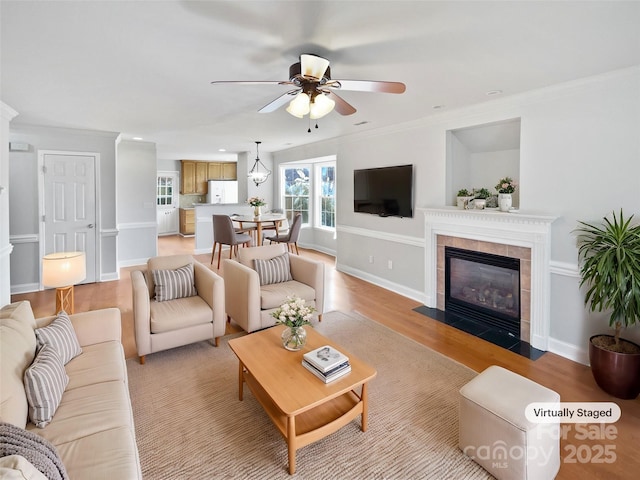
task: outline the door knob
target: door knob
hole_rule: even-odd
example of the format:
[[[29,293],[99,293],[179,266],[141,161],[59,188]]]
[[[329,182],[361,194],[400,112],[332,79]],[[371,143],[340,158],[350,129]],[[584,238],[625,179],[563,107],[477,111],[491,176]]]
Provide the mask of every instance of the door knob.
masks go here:
[[[94,228],[94,224],[88,224],[87,227],[91,229]]]

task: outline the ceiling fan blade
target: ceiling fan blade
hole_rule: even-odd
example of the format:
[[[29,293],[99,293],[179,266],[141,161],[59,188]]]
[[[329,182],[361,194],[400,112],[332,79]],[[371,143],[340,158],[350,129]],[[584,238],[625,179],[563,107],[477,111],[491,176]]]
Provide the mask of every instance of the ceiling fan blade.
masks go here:
[[[261,113],[268,113],[272,112],[276,110],[288,102],[292,100],[295,95],[300,92],[300,89],[295,89],[289,91],[278,97],[274,100],[269,103],[258,110]]]
[[[341,90],[386,93],[400,94],[405,92],[406,88],[405,84],[400,82],[377,81],[357,80],[333,80],[327,82],[326,86],[340,88]]]
[[[268,84],[275,85],[295,85],[289,81],[212,81],[211,84],[225,84],[248,85],[270,85]]]
[[[325,94],[335,102],[334,110],[342,115],[350,115],[356,112],[356,109],[339,96],[334,93],[330,91]]]

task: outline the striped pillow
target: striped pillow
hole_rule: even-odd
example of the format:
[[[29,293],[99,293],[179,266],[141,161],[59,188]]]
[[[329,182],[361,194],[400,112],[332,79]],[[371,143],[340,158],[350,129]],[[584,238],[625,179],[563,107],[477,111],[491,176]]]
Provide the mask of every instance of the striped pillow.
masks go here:
[[[152,274],[155,287],[155,299],[159,302],[171,300],[180,298],[189,297],[197,295],[197,291],[194,284],[194,269],[193,264],[189,264],[174,270],[152,270]]]
[[[57,317],[46,327],[35,329],[35,333],[38,344],[41,347],[48,343],[55,350],[64,365],[77,356],[82,353],[76,334],[68,314],[64,311],[60,311]]]
[[[69,380],[61,360],[52,345],[46,344],[39,351],[31,366],[26,369],[24,376],[25,391],[29,407],[29,418],[38,428],[44,428],[52,419],[59,405],[61,398]]]
[[[254,259],[254,268],[258,274],[260,282],[260,285],[266,285],[284,282],[292,280],[290,269],[289,253],[282,254],[283,255],[266,260],[258,259]]]

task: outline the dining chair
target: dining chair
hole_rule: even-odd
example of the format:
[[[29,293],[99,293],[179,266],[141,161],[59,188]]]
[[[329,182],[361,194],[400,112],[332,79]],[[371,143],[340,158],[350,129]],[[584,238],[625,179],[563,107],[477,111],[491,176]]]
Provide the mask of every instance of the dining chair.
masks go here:
[[[236,233],[246,233],[250,235],[254,240],[254,245],[258,244],[255,238],[257,230],[257,224],[248,222],[239,222],[233,218],[239,215],[232,213],[231,218],[234,229]]]
[[[285,216],[285,219],[279,222],[279,224],[276,229],[276,221],[271,225],[262,225],[262,238],[260,240],[259,246],[263,244],[266,237],[270,232],[268,231],[276,231],[277,234],[283,236],[288,234],[290,226],[288,220]],[[278,208],[274,208],[268,213],[275,214],[283,214],[285,210]]]
[[[288,233],[281,235],[276,235],[264,237],[272,243],[283,243],[287,244],[287,249],[293,253],[293,249],[295,246],[295,253],[299,255],[299,252],[297,244],[301,227],[302,221],[302,215],[298,212],[294,217],[290,227]]]
[[[237,232],[233,225],[231,218],[227,215],[213,214],[213,226],[214,242],[211,260],[211,264],[213,264],[216,248],[219,247],[218,254],[218,261],[217,268],[220,268],[222,245],[229,245],[230,249],[229,258],[232,258],[234,251],[237,254],[238,245],[242,244],[243,245],[249,246],[252,239],[250,235],[246,233],[241,233]]]

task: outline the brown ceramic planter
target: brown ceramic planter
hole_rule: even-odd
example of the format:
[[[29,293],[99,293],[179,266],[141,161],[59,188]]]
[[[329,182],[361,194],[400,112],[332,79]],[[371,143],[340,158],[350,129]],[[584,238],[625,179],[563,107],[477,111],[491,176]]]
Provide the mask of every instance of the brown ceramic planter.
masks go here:
[[[589,355],[592,373],[599,387],[607,393],[621,399],[635,399],[640,393],[640,354],[630,354],[613,352],[597,346],[593,344],[592,339],[596,337],[608,335],[596,335],[590,338],[589,347]],[[626,342],[633,343],[626,340]]]

